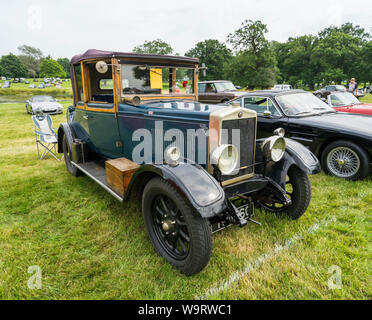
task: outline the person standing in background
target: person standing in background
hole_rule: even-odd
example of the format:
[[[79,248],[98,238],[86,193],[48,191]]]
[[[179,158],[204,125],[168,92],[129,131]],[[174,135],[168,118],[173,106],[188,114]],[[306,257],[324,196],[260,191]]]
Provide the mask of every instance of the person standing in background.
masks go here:
[[[351,93],[355,96],[357,95],[357,91],[358,85],[356,81],[355,82],[355,78],[351,78],[350,82],[349,83],[346,88],[347,88],[347,91]]]

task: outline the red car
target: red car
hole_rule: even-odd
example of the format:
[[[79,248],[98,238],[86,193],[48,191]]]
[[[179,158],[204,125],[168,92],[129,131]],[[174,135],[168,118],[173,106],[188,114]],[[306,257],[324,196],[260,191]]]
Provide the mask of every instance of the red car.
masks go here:
[[[348,92],[332,92],[328,97],[328,104],[337,111],[358,114],[368,115],[372,115],[372,104],[368,104],[360,102],[354,95]]]

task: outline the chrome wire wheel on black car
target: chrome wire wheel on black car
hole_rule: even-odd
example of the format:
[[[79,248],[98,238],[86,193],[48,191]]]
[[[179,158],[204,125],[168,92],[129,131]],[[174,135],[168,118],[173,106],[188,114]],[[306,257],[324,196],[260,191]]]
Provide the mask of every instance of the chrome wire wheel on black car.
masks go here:
[[[268,203],[258,202],[267,211],[279,214],[284,214],[293,219],[297,219],[302,216],[307,209],[311,199],[311,186],[310,181],[306,173],[300,169],[296,166],[291,166],[288,171],[286,179],[286,194],[292,201],[291,205],[287,206],[280,203]]]
[[[208,220],[203,218],[193,211],[180,194],[170,184],[160,177],[157,177],[148,182],[144,190],[142,201],[142,206],[144,221],[151,241],[156,251],[170,263],[179,269],[183,273],[187,275],[192,275],[201,271],[208,263],[211,255],[212,247],[212,239],[210,226]]]
[[[325,148],[322,155],[322,166],[325,172],[334,176],[350,180],[358,180],[367,177],[370,173],[370,162],[368,154],[363,149],[353,142],[345,141],[340,140],[332,143]]]
[[[333,175],[343,178],[348,178],[354,175],[359,171],[360,167],[360,161],[359,157],[356,152],[349,148],[345,147],[338,147],[333,149],[328,153],[327,160],[327,166],[329,170]]]

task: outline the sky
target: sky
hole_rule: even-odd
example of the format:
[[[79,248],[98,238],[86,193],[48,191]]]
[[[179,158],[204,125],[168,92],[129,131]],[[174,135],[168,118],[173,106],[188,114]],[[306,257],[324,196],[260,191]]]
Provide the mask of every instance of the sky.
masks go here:
[[[213,38],[225,43],[227,35],[237,29],[245,19],[260,20],[267,25],[269,31],[266,37],[270,40],[285,41],[289,38],[307,34],[316,34],[322,29],[330,25],[340,25],[348,21],[363,27],[372,34],[372,0],[319,0],[305,1],[283,0],[272,1],[266,0],[216,0],[212,1],[194,0],[139,0],[135,1],[117,0],[64,0],[60,1],[50,0],[15,0],[0,2],[0,55],[11,53],[18,54],[17,47],[24,44],[34,46],[41,49],[45,55],[49,54],[54,58],[69,57],[92,48],[105,50],[131,52],[134,46],[141,44],[145,41],[159,38],[171,45],[176,52],[182,55],[200,41]]]

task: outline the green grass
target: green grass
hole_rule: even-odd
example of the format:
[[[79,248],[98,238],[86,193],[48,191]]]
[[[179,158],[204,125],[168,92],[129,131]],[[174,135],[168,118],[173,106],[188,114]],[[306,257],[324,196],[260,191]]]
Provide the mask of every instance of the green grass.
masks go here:
[[[251,224],[244,228],[232,227],[213,236],[213,253],[209,265],[198,275],[191,277],[183,276],[156,254],[147,236],[141,214],[140,203],[133,202],[121,204],[86,176],[76,178],[69,175],[63,162],[58,162],[50,158],[42,161],[37,160],[31,117],[25,113],[24,104],[2,104],[0,111],[0,298],[5,299],[193,299],[201,296],[209,289],[220,285],[222,280],[227,279],[263,254],[272,252],[275,246],[300,233],[303,237],[292,246],[266,261],[226,289],[208,297],[214,299],[371,299],[371,231],[372,181],[353,182],[345,181],[321,174],[311,177],[313,195],[309,210],[297,221],[291,221],[256,210],[255,219],[262,222],[262,226]],[[342,289],[330,290],[328,286],[328,267],[338,265],[342,271]],[[27,271],[33,264],[42,268],[42,289],[28,289],[27,282],[31,275]],[[319,220],[321,224],[335,218],[312,233],[306,231]],[[55,127],[66,119],[64,115],[53,116]],[[68,106],[70,102],[64,102],[64,107]]]

